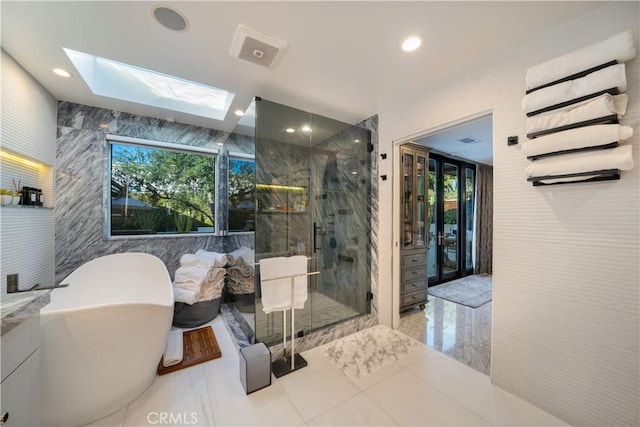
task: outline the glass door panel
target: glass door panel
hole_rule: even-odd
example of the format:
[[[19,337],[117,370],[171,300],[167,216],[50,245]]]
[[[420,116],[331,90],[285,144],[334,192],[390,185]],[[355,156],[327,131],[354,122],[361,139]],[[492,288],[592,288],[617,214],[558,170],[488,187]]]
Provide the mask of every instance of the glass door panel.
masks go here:
[[[413,247],[413,239],[414,235],[413,222],[414,209],[413,200],[413,196],[411,192],[413,185],[414,156],[412,154],[406,153],[403,159],[403,171],[404,187],[405,189],[403,205],[404,215],[403,242],[404,249]]]
[[[457,274],[459,270],[458,242],[459,236],[458,229],[459,193],[458,166],[447,162],[443,164],[444,215],[443,216],[444,223],[442,244],[443,270],[443,278]]]
[[[427,251],[428,261],[428,277],[430,282],[437,281],[439,277],[438,260],[438,241],[436,237],[438,234],[438,220],[439,218],[437,206],[437,194],[438,188],[437,181],[437,162],[433,159],[429,159],[429,177],[428,200],[428,222],[429,226],[428,235],[428,247]]]
[[[465,195],[466,227],[465,267],[468,274],[473,274],[473,264],[474,229],[475,187],[475,169],[469,167],[465,167]]]
[[[426,243],[426,227],[424,222],[426,206],[425,188],[426,168],[426,158],[423,156],[417,155],[416,174],[416,218],[417,220],[416,225],[417,229],[415,231],[415,248],[423,248]]]
[[[256,190],[255,253],[257,261],[265,258],[304,255],[308,258],[308,271],[319,273],[308,277],[308,296],[303,308],[295,310],[295,331],[287,330],[287,335],[300,336],[323,327],[370,312],[371,246],[371,134],[368,130],[261,99],[256,102]],[[255,339],[269,345],[281,342],[283,332],[282,311],[264,312],[261,297],[262,287],[257,269],[255,288]],[[290,127],[294,132],[285,132]]]

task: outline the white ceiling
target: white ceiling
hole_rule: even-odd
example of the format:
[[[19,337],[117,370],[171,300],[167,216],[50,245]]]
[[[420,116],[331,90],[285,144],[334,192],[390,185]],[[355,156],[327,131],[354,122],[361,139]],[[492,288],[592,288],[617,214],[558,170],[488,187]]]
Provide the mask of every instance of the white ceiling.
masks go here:
[[[1,46],[44,86],[57,99],[155,117],[229,131],[234,129],[239,118],[232,111],[246,108],[256,96],[347,122],[354,123],[391,107],[445,78],[462,72],[522,44],[542,31],[590,8],[599,6],[599,2],[369,2],[365,1],[347,2],[249,2],[161,1],[180,11],[190,22],[186,32],[169,31],[154,20],[151,10],[157,1],[15,2],[3,0],[1,4]],[[93,95],[63,52],[63,46],[235,92],[236,97],[224,121],[191,116]],[[229,51],[238,24],[247,25],[287,41],[289,46],[275,68],[269,69],[232,57]],[[422,48],[412,53],[401,52],[402,39],[415,33],[423,38]],[[71,79],[60,78],[50,71],[56,67],[66,68],[75,74]]]
[[[429,147],[438,152],[448,154],[455,158],[492,165],[493,163],[493,136],[492,115],[487,115],[425,136],[417,139],[412,142]],[[460,139],[471,138],[475,141],[471,143],[464,143]]]

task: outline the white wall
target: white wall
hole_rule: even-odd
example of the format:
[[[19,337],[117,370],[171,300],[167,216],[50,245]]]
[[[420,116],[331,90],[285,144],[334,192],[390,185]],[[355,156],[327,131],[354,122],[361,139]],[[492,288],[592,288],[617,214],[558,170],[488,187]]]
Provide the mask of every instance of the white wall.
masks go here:
[[[21,289],[28,288],[36,284],[53,286],[55,265],[54,230],[54,216],[53,212],[54,198],[53,177],[55,160],[57,101],[44,88],[2,49],[1,54],[2,83],[1,124],[0,128],[2,149],[18,155],[30,162],[35,160],[40,164],[27,163],[19,159],[3,157],[0,161],[0,185],[4,188],[13,188],[12,180],[21,181],[21,186],[29,186],[41,188],[45,196],[44,206],[49,209],[40,209],[25,207],[2,207],[0,212],[0,230],[1,236],[0,259],[0,270],[2,278],[2,293],[6,288],[6,274],[19,274],[19,285]]]
[[[494,383],[574,425],[639,425],[639,404],[640,244],[640,128],[640,54],[627,64],[629,107],[622,123],[634,127],[633,147],[636,166],[632,171],[624,172],[620,181],[536,187],[526,182],[523,171],[527,163],[518,146],[507,147],[507,136],[514,135],[525,141],[525,116],[520,108],[526,68],[627,30],[633,30],[638,49],[639,2],[610,2],[531,40],[519,49],[448,81],[380,114],[380,152],[395,152],[394,160],[380,163],[381,174],[392,174],[393,162],[397,160],[397,141],[491,110],[494,122],[494,280],[492,358],[492,379]],[[399,206],[399,198],[392,195],[391,183],[380,184],[380,243],[380,259],[394,259],[394,265],[380,265],[380,323],[397,324],[398,277],[396,237],[391,222],[394,206]],[[394,288],[382,289],[382,284],[393,282]]]

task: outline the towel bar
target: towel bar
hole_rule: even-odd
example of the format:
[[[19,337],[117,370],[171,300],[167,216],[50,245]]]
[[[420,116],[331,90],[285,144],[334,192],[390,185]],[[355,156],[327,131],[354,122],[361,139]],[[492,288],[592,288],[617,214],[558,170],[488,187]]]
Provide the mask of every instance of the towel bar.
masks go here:
[[[561,126],[556,128],[548,129],[530,133],[526,135],[528,139],[534,139],[541,136],[558,132],[577,128],[591,125],[604,124],[619,124],[618,116],[615,114],[611,115],[575,123],[568,125]]]
[[[614,180],[620,180],[620,173],[618,169],[610,169],[608,170],[604,170],[571,174],[531,177],[527,178],[527,181],[532,182],[533,186],[579,183],[588,182],[592,182]],[[541,181],[568,178],[579,178],[586,176],[593,176],[592,178],[581,180],[546,183]]]

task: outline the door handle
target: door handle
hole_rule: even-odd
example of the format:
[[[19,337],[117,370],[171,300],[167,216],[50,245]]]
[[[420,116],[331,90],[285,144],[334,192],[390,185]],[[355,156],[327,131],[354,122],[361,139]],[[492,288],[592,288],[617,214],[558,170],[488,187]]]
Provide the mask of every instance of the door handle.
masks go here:
[[[316,253],[316,252],[321,249],[317,247],[317,234],[320,229],[321,231],[321,227],[316,224],[318,223],[314,222],[313,225],[313,252]]]
[[[438,246],[442,246],[443,241],[443,237],[444,237],[442,233],[440,232],[438,232]]]

